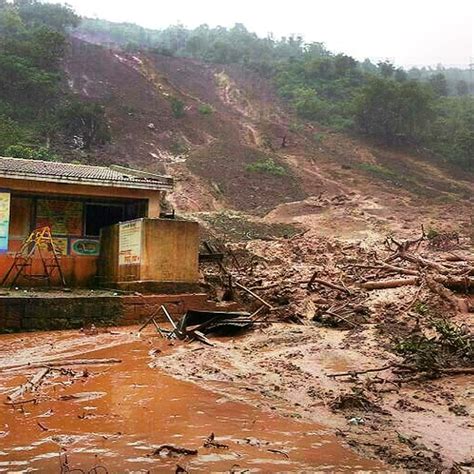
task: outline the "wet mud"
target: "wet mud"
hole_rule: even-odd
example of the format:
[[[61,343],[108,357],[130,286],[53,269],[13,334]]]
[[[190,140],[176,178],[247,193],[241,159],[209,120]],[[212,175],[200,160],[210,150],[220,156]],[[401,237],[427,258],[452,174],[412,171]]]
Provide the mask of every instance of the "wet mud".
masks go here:
[[[157,337],[145,336],[138,338],[123,328],[109,333],[89,336],[75,332],[63,332],[0,336],[0,472],[58,472],[76,469],[86,471],[101,465],[109,472],[175,472],[177,465],[191,472],[266,472],[326,470],[333,471],[377,470],[383,467],[381,463],[363,457],[354,452],[323,423],[304,422],[277,414],[276,410],[262,408],[255,393],[243,403],[216,391],[168,375],[158,367],[151,367],[164,354],[171,357],[175,349]],[[38,369],[4,369],[25,362],[36,363],[59,359],[64,360],[79,357],[83,359],[120,358],[122,363],[110,365],[70,366],[67,371],[50,373],[36,392],[26,394],[17,400],[35,400],[28,403],[6,404],[13,389],[26,382]],[[196,455],[173,455],[166,450],[153,454],[161,445],[172,445],[198,451]],[[203,447],[212,432],[218,446]],[[187,350],[194,351],[200,347],[190,345]]]

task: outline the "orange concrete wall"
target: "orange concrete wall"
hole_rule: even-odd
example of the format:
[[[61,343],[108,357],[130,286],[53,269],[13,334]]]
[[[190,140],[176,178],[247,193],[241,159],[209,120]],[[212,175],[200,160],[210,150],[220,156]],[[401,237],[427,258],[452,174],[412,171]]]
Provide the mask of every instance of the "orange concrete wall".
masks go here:
[[[98,257],[76,256],[63,256],[60,261],[62,270],[65,277],[67,286],[74,287],[87,287],[96,285],[97,264]],[[13,263],[13,254],[0,255],[0,278],[2,279]],[[15,286],[26,287],[42,287],[47,284],[47,280],[42,280],[19,278]],[[31,272],[31,274],[43,274],[41,260],[34,257]],[[58,272],[56,269],[52,277],[52,286],[61,286],[61,284]],[[13,274],[6,283],[7,286],[12,280]]]

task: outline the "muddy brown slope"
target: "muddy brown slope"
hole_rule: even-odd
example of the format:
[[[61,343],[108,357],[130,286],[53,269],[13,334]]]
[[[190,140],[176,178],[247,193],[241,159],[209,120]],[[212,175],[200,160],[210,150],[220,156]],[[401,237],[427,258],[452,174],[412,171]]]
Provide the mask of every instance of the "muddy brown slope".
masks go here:
[[[280,206],[279,213],[286,219],[304,217],[299,210],[312,196],[337,194],[376,197],[387,207],[418,206],[429,201],[434,204],[465,201],[473,195],[472,176],[453,176],[449,170],[413,154],[381,148],[313,125],[300,122],[281,104],[270,83],[241,68],[207,64],[190,59],[162,56],[149,53],[131,54],[71,38],[70,54],[64,64],[69,86],[79,96],[104,103],[113,138],[112,143],[95,153],[93,160],[105,163],[122,163],[153,171],[167,172],[176,178],[177,188],[172,197],[172,203],[182,211],[211,211],[223,208],[232,208],[262,215]],[[181,117],[173,111],[172,105],[177,101],[185,106]],[[271,164],[265,171],[256,171],[251,167],[257,163]]]

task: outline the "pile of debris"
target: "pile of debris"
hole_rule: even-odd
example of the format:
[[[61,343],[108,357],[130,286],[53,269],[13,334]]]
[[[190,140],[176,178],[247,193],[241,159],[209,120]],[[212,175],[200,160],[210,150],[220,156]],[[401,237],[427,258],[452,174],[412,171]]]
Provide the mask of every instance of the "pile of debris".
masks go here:
[[[205,336],[210,333],[218,334],[223,332],[228,335],[249,329],[255,325],[264,322],[262,318],[263,314],[264,305],[252,313],[244,312],[235,312],[192,310],[188,310],[177,323],[167,309],[165,305],[160,305],[151,315],[138,331],[140,334],[149,324],[153,324],[156,330],[163,338],[184,340],[190,342],[197,340],[211,346],[214,344]],[[172,329],[165,329],[159,326],[156,320],[160,311],[163,313],[171,325]]]
[[[392,236],[376,248],[366,248],[363,243],[345,243],[313,236],[307,233],[288,239],[276,239],[272,241],[252,241],[247,243],[229,245],[227,264],[209,265],[205,270],[208,281],[216,282],[218,273],[226,295],[235,295],[236,290],[244,290],[246,296],[240,295],[248,303],[248,296],[265,304],[283,320],[306,324],[311,321],[353,328],[371,320],[371,312],[367,303],[373,290],[382,290],[414,286],[417,290],[410,301],[406,301],[406,294],[401,295],[398,305],[400,311],[407,312],[419,301],[422,292],[428,291],[436,295],[454,310],[469,311],[469,303],[452,292],[467,294],[474,288],[474,260],[469,255],[467,246],[463,244],[458,235],[445,236],[436,240],[443,243],[442,250],[423,232],[420,238],[399,242]],[[456,241],[456,251],[445,250],[447,242]]]

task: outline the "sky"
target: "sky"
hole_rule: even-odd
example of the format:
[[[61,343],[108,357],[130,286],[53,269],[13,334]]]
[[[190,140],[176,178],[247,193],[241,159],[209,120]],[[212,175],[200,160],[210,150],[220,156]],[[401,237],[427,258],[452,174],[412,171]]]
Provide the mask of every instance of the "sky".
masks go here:
[[[111,21],[135,23],[148,28],[162,28],[179,22],[188,27],[195,27],[206,22],[210,26],[231,26],[236,23],[242,23],[261,37],[271,33],[276,37],[300,34],[308,41],[323,41],[329,49],[336,53],[343,52],[361,60],[368,58],[374,61],[389,59],[397,65],[406,67],[426,65],[467,66],[474,61],[474,0],[269,0],[238,0],[232,1],[210,0],[67,0],[83,16],[104,18]]]

